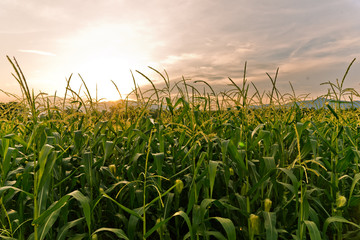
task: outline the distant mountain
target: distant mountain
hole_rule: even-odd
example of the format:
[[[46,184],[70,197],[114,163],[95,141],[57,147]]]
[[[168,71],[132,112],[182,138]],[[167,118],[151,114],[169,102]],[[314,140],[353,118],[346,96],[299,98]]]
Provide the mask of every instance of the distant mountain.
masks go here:
[[[285,104],[285,106],[290,107],[294,106],[295,102],[300,108],[309,108],[317,109],[326,108],[326,103],[327,103],[334,108],[338,106],[338,102],[330,99],[322,98],[318,98],[314,100],[307,100],[303,101],[291,102],[287,104]],[[114,107],[121,102],[121,100],[119,101],[114,101],[102,102],[98,104],[97,108],[100,110],[107,110],[111,108],[112,107]],[[354,108],[360,108],[360,101],[354,101],[352,102],[348,101],[340,101],[340,107],[345,109]],[[128,106],[134,106],[132,107],[138,106],[138,103],[134,100],[129,100],[128,102]],[[269,106],[269,104],[265,104],[261,106],[260,105],[256,105],[250,106],[254,108],[259,108]],[[158,109],[158,105],[151,104],[149,107],[153,110]],[[166,105],[162,106],[165,110],[166,106]]]
[[[334,107],[337,106],[339,102],[340,102],[340,107],[345,109],[352,108],[360,108],[360,101],[352,101],[354,102],[347,101],[336,101],[324,98],[318,98],[314,100],[308,100],[297,102],[296,102],[299,106],[301,108],[311,108],[318,109],[326,107],[327,102],[330,106]],[[291,106],[293,104],[292,102]]]

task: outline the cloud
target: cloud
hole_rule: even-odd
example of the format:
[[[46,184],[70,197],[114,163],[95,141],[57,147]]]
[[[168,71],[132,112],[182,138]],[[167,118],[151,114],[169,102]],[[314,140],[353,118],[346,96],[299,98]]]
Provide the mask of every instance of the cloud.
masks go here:
[[[40,55],[49,56],[56,56],[56,54],[49,52],[42,51],[36,50],[26,50],[20,49],[17,51],[27,53],[32,53]]]
[[[200,55],[191,53],[184,53],[182,54],[177,56],[173,55],[168,56],[165,60],[161,61],[161,63],[166,64],[177,64],[182,61],[190,60],[195,59],[200,59],[201,57]]]
[[[135,70],[150,65],[156,68],[164,66],[171,78],[177,79],[183,75],[194,80],[201,79],[218,86],[222,86],[228,83],[227,76],[236,81],[242,81],[245,60],[247,63],[247,76],[250,81],[265,85],[269,82],[266,72],[273,76],[276,69],[280,67],[278,84],[288,85],[288,81],[297,81],[297,87],[309,92],[314,92],[318,89],[323,89],[319,84],[341,75],[349,62],[360,53],[360,29],[359,0],[317,0],[290,1],[286,0],[260,1],[230,0],[225,1],[203,0],[194,1],[188,0],[166,1],[161,0],[147,1],[143,0],[123,1],[114,0],[92,1],[84,8],[82,0],[77,0],[67,3],[60,1],[35,0],[25,3],[18,1],[5,0],[0,2],[0,20],[10,23],[0,27],[0,43],[10,56],[15,52],[31,53],[46,56],[58,56],[50,60],[30,54],[20,56],[30,69],[37,69],[45,64],[50,76],[66,74],[73,72],[91,72],[97,68],[105,70],[115,79],[122,68]],[[356,62],[350,71],[356,74],[360,74],[359,66]],[[147,69],[143,74],[152,74],[151,70]],[[49,52],[33,49],[44,49],[53,51]]]

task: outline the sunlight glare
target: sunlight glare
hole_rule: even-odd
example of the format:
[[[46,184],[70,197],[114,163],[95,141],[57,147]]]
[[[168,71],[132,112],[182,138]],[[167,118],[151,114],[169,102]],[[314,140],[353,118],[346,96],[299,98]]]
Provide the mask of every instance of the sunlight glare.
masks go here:
[[[108,101],[118,100],[120,97],[114,85],[111,80],[116,84],[123,98],[125,98],[134,88],[133,81],[130,70],[134,71],[146,67],[149,57],[149,52],[140,34],[141,26],[135,26],[125,25],[117,26],[100,24],[98,25],[90,26],[77,34],[61,41],[70,48],[66,49],[71,52],[77,58],[73,59],[72,68],[76,73],[80,73],[91,92],[92,96],[96,96],[96,86],[97,84],[98,97]],[[141,85],[145,81],[136,79],[137,84]]]
[[[110,58],[102,57],[98,58],[90,59],[83,63],[79,68],[79,72],[88,86],[88,87],[92,89],[92,93],[95,97],[96,86],[97,84],[98,97],[108,101],[118,100],[120,96],[111,80],[116,84],[123,98],[133,90],[134,86],[130,71],[131,67],[129,63],[129,57],[119,58]]]

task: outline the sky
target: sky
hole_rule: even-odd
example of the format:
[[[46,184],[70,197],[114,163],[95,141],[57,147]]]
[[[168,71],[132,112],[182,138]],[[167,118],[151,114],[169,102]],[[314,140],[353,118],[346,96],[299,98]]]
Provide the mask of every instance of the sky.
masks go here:
[[[36,93],[43,92],[60,96],[64,94],[66,87],[66,80],[73,74],[70,85],[73,90],[78,90],[81,85],[80,74],[94,97],[115,101],[119,96],[111,80],[117,85],[121,93],[125,95],[134,89],[130,69],[134,74],[137,84],[145,88],[149,87],[148,81],[135,71],[138,70],[151,78],[155,84],[162,84],[161,78],[147,66],[151,66],[162,73],[166,70],[173,84],[183,77],[187,79],[207,81],[216,91],[225,91],[230,83],[228,77],[241,84],[245,62],[247,62],[246,79],[257,86],[260,91],[270,91],[271,83],[266,73],[273,77],[279,67],[277,86],[283,92],[291,92],[290,81],[297,94],[309,94],[310,99],[327,93],[328,86],[319,84],[342,78],[349,64],[355,58],[359,58],[354,62],[343,87],[350,87],[360,92],[360,0],[304,0],[300,1],[284,0],[172,0],[84,0],[58,1],[36,0],[0,0],[0,90],[21,95],[19,85],[10,73],[14,72],[6,57],[16,58],[24,73],[29,85]],[[0,93],[0,102],[8,99],[5,94]],[[202,90],[205,84],[193,83]]]

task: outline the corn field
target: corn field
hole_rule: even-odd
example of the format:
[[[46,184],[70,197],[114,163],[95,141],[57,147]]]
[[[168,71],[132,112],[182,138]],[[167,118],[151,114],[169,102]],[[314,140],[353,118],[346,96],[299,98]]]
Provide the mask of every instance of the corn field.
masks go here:
[[[162,239],[230,239],[312,239],[360,239],[360,174],[359,169],[360,149],[360,110],[353,108],[341,108],[342,101],[360,96],[355,90],[342,87],[353,60],[341,81],[324,83],[330,88],[326,97],[329,102],[324,108],[314,109],[302,108],[295,93],[283,94],[276,87],[277,71],[275,77],[268,75],[273,86],[268,92],[260,93],[255,86],[246,81],[246,63],[243,80],[238,83],[229,78],[230,91],[216,93],[207,82],[201,81],[191,84],[185,79],[172,85],[167,74],[153,69],[163,81],[164,87],[160,89],[144,74],[137,72],[152,84],[152,89],[144,91],[134,83],[135,104],[126,98],[107,111],[98,110],[99,101],[92,98],[84,81],[85,97],[81,97],[81,92],[72,90],[68,79],[65,95],[61,98],[31,92],[17,61],[9,59],[14,68],[14,77],[22,91],[24,97],[16,103],[1,105],[0,116],[0,235],[1,239]],[[201,94],[198,86],[205,87],[209,90]]]

